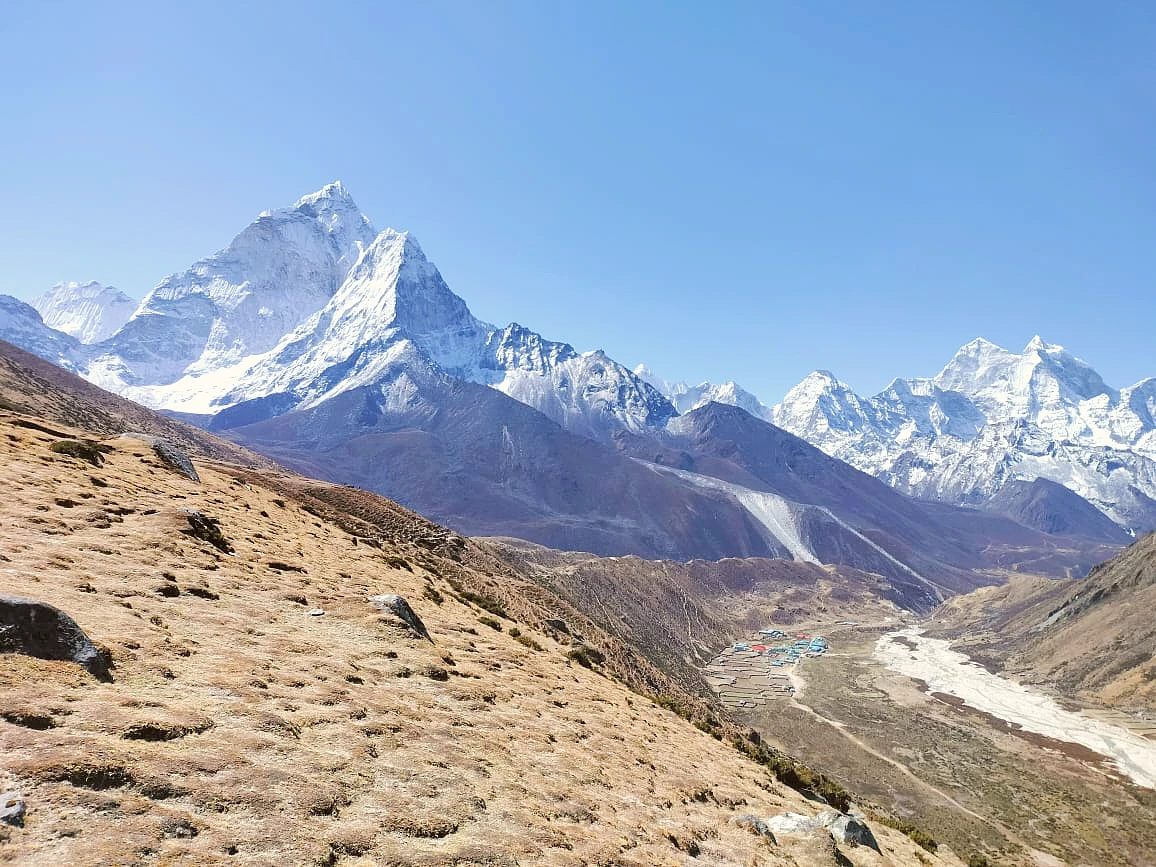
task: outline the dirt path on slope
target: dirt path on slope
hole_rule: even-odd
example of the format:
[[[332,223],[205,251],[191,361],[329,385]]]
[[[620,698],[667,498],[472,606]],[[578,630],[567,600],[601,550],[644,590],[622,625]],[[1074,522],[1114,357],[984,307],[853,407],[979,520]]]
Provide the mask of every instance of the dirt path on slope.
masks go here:
[[[788,676],[797,691],[788,699],[792,707],[832,727],[846,740],[862,751],[890,765],[918,787],[934,794],[952,807],[982,823],[996,829],[1010,842],[1019,847],[1040,867],[1064,867],[1064,862],[1027,844],[1006,825],[996,819],[978,814],[961,803],[949,794],[918,776],[905,764],[875,749],[850,731],[845,723],[822,715],[814,709],[798,700],[805,692],[805,681],[793,670]]]

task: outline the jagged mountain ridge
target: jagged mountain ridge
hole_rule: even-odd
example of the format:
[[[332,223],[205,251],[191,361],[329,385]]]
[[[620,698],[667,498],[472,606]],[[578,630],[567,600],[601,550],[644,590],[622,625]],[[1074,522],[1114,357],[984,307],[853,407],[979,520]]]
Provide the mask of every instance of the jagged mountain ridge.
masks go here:
[[[81,353],[81,345],[76,338],[47,326],[38,311],[29,304],[7,295],[0,295],[0,337],[18,347],[68,370],[76,371],[75,358]]]
[[[1143,532],[1156,526],[1156,379],[1147,379],[1129,388],[1114,390],[1088,364],[1057,345],[1047,344],[1037,336],[1017,355],[980,338],[964,346],[940,373],[929,379],[896,379],[877,396],[865,399],[825,370],[810,374],[773,409],[774,422],[826,451],[916,497],[960,504],[983,506],[1008,483],[1044,478],[1067,487],[1130,532]]]

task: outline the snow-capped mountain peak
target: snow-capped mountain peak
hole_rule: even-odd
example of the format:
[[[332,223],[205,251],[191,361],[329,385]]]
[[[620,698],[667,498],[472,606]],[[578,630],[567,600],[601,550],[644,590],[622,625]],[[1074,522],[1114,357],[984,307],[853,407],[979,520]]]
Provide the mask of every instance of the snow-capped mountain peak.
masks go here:
[[[816,370],[809,374],[787,394],[782,402],[771,410],[773,423],[806,439],[823,437],[831,432],[853,433],[864,430],[871,424],[872,412],[850,387],[836,378],[830,371]]]
[[[1010,481],[1046,478],[1066,486],[1104,510],[1114,520],[1133,531],[1156,527],[1156,386],[1143,382],[1120,392],[1108,386],[1091,366],[1062,347],[1035,336],[1018,355],[979,337],[961,348],[939,374],[929,379],[897,379],[875,397],[863,398],[825,372],[810,374],[775,409],[775,423],[840,458],[916,496],[967,504],[983,503]]]
[[[125,324],[137,309],[137,302],[115,287],[103,285],[96,281],[58,283],[46,292],[28,302],[41,314],[45,325],[74,337],[84,344],[97,343],[109,337]]]
[[[579,354],[567,344],[550,341],[515,323],[500,329],[474,318],[464,300],[452,292],[412,234],[391,229],[378,233],[340,181],[298,199],[291,207],[263,212],[224,249],[159,283],[124,327],[92,350],[77,351],[69,341],[57,342],[33,310],[14,301],[10,322],[0,321],[0,334],[9,332],[75,366],[90,380],[155,408],[213,415],[245,403],[230,417],[250,420],[318,403],[350,389],[365,386],[391,388],[407,370],[420,379],[447,375],[497,388],[575,432],[596,438],[663,424],[676,410],[662,394],[600,351]]]
[[[660,377],[645,364],[638,364],[633,372],[638,378],[654,388],[671,402],[679,414],[684,414],[712,402],[739,407],[758,418],[771,422],[771,408],[766,406],[753,394],[747,391],[732,380],[716,385],[706,380],[694,386],[681,381],[672,383]]]
[[[342,181],[337,180],[326,185],[314,192],[301,197],[294,205],[293,209],[300,209],[305,206],[317,207],[329,203],[340,203],[356,209],[356,204]]]
[[[343,330],[345,343],[350,346],[368,341],[385,329],[403,329],[413,336],[462,327],[472,328],[477,324],[464,301],[450,290],[433,264],[429,262],[417,241],[409,233],[386,229],[368,246],[326,308],[331,328]]]
[[[274,348],[282,338],[330,300],[377,233],[343,188],[331,185],[299,201],[294,207],[264,213],[238,234],[226,248],[161,281],[143,301],[131,320],[100,347],[101,351],[88,365],[87,377],[107,388],[121,392],[130,387],[169,385],[186,376],[231,366]]]
[[[967,395],[987,412],[998,406],[1010,407],[1021,413],[1031,414],[1048,405],[1072,404],[1104,394],[1115,394],[1092,367],[1060,346],[1046,343],[1037,335],[1027,345],[1022,353],[1015,354],[986,341],[974,341],[960,350],[953,359],[932,381],[944,391],[957,391]]]

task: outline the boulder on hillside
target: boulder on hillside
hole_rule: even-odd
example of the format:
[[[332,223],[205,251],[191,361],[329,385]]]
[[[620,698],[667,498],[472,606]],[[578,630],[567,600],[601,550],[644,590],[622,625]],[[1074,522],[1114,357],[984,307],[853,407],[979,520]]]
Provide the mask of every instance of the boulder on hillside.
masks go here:
[[[0,653],[19,653],[43,659],[72,661],[82,666],[100,680],[111,681],[109,670],[113,664],[108,651],[97,647],[70,616],[46,603],[12,596],[0,595]]]
[[[807,835],[819,829],[825,829],[836,843],[848,843],[852,845],[863,845],[880,852],[878,843],[866,822],[858,815],[840,813],[834,810],[825,810],[816,815],[808,817],[801,814],[787,812],[761,821],[772,832],[790,835]]]
[[[397,620],[411,632],[417,636],[431,642],[433,641],[420,617],[415,613],[405,598],[394,594],[375,595],[368,600],[370,605]]]
[[[835,841],[865,846],[880,852],[879,845],[869,827],[862,818],[847,814],[840,814],[830,821],[827,827]]]
[[[219,520],[194,509],[182,509],[181,512],[188,522],[188,526],[180,531],[184,534],[209,543],[224,553],[231,554],[235,551],[232,546],[221,530]]]
[[[0,794],[0,822],[17,827],[23,827],[26,810],[25,801],[19,792],[10,791]]]
[[[191,480],[200,483],[199,476],[191,459],[183,449],[168,441],[150,434],[138,432],[129,432],[121,435],[122,437],[141,441],[149,445],[162,462]]]
[[[808,816],[791,812],[787,812],[762,820],[764,824],[772,833],[795,835],[807,835],[827,825],[820,816]]]

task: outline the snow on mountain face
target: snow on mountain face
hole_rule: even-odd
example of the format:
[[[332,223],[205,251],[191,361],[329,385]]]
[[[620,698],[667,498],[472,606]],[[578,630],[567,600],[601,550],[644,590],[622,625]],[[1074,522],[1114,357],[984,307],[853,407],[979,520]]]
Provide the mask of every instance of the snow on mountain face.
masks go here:
[[[223,250],[160,282],[121,329],[94,347],[65,353],[88,379],[151,407],[210,415],[241,403],[263,400],[261,413],[311,406],[341,392],[375,382],[404,363],[494,387],[539,410],[572,431],[599,438],[621,429],[636,431],[666,422],[676,411],[661,393],[601,352],[580,354],[566,344],[551,342],[515,323],[502,330],[474,318],[410,235],[389,229],[378,234],[339,182],[299,200],[293,207],[263,214]],[[80,316],[77,305],[61,302],[62,314]]]
[[[1156,380],[1148,379],[1128,389],[1112,390],[1086,362],[1036,337],[1017,355],[980,338],[964,346],[935,378],[896,380],[877,396],[864,400],[829,374],[816,372],[797,385],[773,411],[773,422],[834,455],[912,495],[962,504],[982,504],[1010,481],[1043,478],[1065,485],[1130,530],[1139,532],[1156,527]]]
[[[569,345],[551,342],[515,323],[501,330],[474,318],[463,300],[452,293],[411,235],[386,230],[366,250],[332,299],[266,354],[250,361],[228,377],[230,388],[203,409],[209,411],[272,394],[295,394],[306,408],[346,390],[373,383],[402,356],[419,365],[431,365],[454,377],[491,386],[538,410],[574,432],[599,438],[616,429],[638,430],[649,424],[661,424],[674,411],[659,394],[600,352],[579,354]],[[204,400],[206,391],[202,382],[183,383],[183,401]]]
[[[734,380],[717,385],[705,381],[695,386],[690,386],[684,382],[671,383],[659,377],[643,363],[634,368],[635,375],[653,387],[670,400],[679,414],[684,414],[712,402],[740,407],[755,417],[768,421],[772,420],[772,409],[761,403],[756,396],[742,388]]]
[[[97,343],[109,337],[125,324],[137,308],[137,303],[115,287],[105,286],[95,281],[83,283],[71,282],[55,284],[49,291],[28,302],[40,313],[45,325],[69,335],[86,344]]]
[[[168,385],[188,373],[201,373],[219,369],[273,348],[283,336],[332,298],[363,250],[376,236],[376,232],[339,182],[299,200],[293,207],[263,214],[223,250],[164,280],[145,298],[129,323],[102,345],[87,369],[86,377],[115,392],[127,387]]]
[[[573,432],[597,438],[617,429],[639,432],[648,427],[660,426],[677,414],[675,409],[661,393],[607,356],[600,350],[579,354],[566,344],[546,343],[545,351],[558,359],[538,373],[536,367],[538,355],[532,351],[521,356],[530,366],[508,366],[502,379],[494,384],[497,389],[522,402],[534,407]]]
[[[71,371],[77,370],[74,358],[80,348],[79,342],[71,336],[48,327],[44,323],[39,312],[32,306],[11,296],[0,295],[0,338]]]

